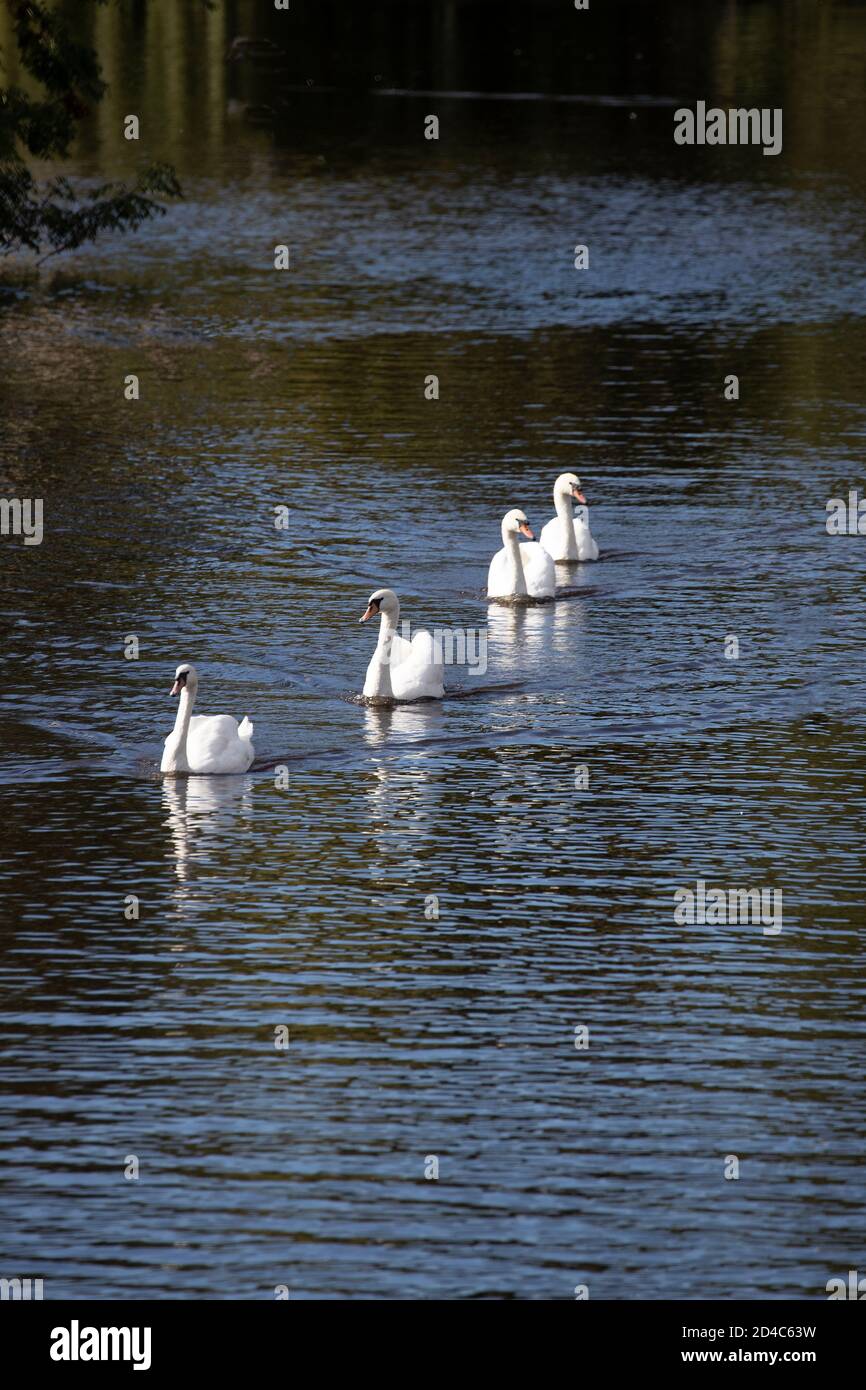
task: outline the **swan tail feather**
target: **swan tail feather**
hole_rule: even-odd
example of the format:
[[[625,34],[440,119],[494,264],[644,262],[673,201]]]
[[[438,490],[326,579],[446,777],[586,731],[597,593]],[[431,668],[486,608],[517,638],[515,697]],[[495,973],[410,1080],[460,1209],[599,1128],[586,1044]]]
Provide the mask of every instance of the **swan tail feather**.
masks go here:
[[[244,740],[248,740],[252,738],[254,730],[254,726],[247,716],[245,715],[238,729],[238,737]]]

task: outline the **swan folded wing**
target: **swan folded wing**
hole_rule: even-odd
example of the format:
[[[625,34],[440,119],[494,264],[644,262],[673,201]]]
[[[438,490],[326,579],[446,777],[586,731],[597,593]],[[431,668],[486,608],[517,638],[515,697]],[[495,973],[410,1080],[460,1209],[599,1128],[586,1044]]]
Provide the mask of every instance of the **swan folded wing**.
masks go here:
[[[422,629],[415,633],[410,643],[396,636],[394,642],[400,644],[399,653],[392,647],[392,665],[391,678],[395,698],[402,699],[425,698],[442,698],[444,694],[444,664],[429,631]]]
[[[395,633],[391,636],[390,659],[391,666],[395,667],[412,658],[413,654],[413,642],[406,639]],[[417,632],[416,637],[421,634]]]
[[[564,531],[563,523],[560,517],[556,516],[545,524],[540,533],[540,543],[555,561],[566,559],[568,554],[567,537]]]
[[[240,737],[238,722],[229,715],[213,716],[193,716],[190,722],[187,746],[187,753],[190,769],[195,772],[224,772],[245,771],[253,760],[254,750],[247,736]],[[247,725],[251,731],[249,721],[245,719]]]
[[[588,509],[578,508],[575,513],[573,524],[578,548],[578,555],[581,560],[597,560],[599,556],[599,548],[590,530]]]
[[[582,560],[598,560],[599,550],[590,530],[588,508],[580,507],[575,510],[572,522],[577,550],[576,558]],[[569,524],[558,517],[553,517],[542,529],[539,542],[555,561],[568,560],[568,543],[564,525]]]
[[[410,659],[427,669],[443,671],[443,664],[441,642],[437,647],[430,632],[424,628],[415,633],[410,644],[412,650]]]
[[[547,550],[538,542],[527,542],[520,546],[520,552],[528,594],[536,598],[546,598],[554,596],[556,584],[554,562]]]

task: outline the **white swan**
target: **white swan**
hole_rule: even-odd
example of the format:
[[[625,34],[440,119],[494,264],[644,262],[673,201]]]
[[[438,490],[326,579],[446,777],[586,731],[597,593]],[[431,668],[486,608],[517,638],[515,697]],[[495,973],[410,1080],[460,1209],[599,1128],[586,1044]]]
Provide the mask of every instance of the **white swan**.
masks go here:
[[[427,630],[418,630],[409,642],[395,632],[400,610],[398,596],[390,589],[379,589],[371,595],[365,612],[358,622],[363,623],[380,613],[381,619],[376,649],[368,666],[363,689],[364,697],[381,702],[396,700],[441,699],[444,695],[444,672],[441,650],[437,651],[432,637]]]
[[[171,694],[181,696],[173,732],[167,736],[160,768],[161,772],[205,774],[242,773],[249,768],[256,754],[252,742],[253,726],[246,715],[240,725],[229,715],[209,716],[191,716],[198,685],[198,673],[193,665],[184,663],[177,667]]]
[[[501,529],[503,548],[494,555],[489,568],[487,587],[488,598],[508,598],[521,600],[554,598],[556,585],[554,564],[550,555],[539,543],[535,542],[525,514],[520,509],[513,509],[503,518]],[[528,537],[531,543],[521,545],[518,540],[519,532]]]
[[[559,475],[554,485],[553,494],[554,504],[557,515],[543,527],[540,536],[540,542],[556,562],[596,561],[599,557],[599,547],[590,533],[588,507],[577,476],[571,473]],[[585,505],[572,511],[572,498]]]

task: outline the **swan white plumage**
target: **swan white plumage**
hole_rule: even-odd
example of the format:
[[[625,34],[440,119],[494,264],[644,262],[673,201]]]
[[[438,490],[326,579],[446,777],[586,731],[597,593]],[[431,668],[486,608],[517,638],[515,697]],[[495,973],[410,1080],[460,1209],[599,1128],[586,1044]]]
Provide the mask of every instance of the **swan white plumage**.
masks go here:
[[[167,736],[160,768],[161,772],[202,774],[243,773],[250,767],[255,755],[252,743],[253,726],[246,715],[240,725],[232,716],[192,716],[192,710],[197,693],[198,675],[195,667],[188,663],[183,663],[177,667],[171,694],[180,696],[174,730]]]
[[[444,697],[444,668],[441,654],[428,631],[421,629],[408,640],[395,633],[400,611],[399,599],[392,589],[380,589],[371,594],[366,610],[358,622],[365,623],[378,614],[382,615],[376,649],[367,669],[363,690],[364,697],[379,702],[398,700],[440,699]]]
[[[540,542],[556,562],[596,561],[599,557],[599,548],[590,532],[588,507],[577,476],[572,473],[559,475],[554,485],[553,494],[554,505],[557,515],[543,527],[540,536]],[[572,498],[585,505],[573,510]]]
[[[550,555],[534,538],[525,514],[520,509],[512,509],[503,519],[501,527],[503,546],[494,556],[490,563],[487,587],[488,598],[504,598],[521,600],[554,598],[556,585],[554,564]],[[520,544],[517,537],[521,533],[530,539],[528,544]]]

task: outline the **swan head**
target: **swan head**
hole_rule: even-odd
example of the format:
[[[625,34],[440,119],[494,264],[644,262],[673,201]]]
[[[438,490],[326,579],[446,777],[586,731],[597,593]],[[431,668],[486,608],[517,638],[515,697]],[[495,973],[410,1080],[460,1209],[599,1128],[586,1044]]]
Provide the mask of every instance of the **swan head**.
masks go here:
[[[364,623],[382,612],[394,617],[395,623],[400,609],[398,597],[392,589],[383,588],[376,591],[369,598],[367,607],[359,622]]]
[[[506,535],[520,533],[533,541],[534,536],[524,512],[520,509],[513,509],[503,517],[502,528],[503,539]]]
[[[560,495],[571,496],[581,503],[587,505],[586,499],[582,491],[579,478],[574,473],[564,473],[557,478],[554,487],[554,501]]]
[[[179,695],[184,688],[188,688],[192,694],[197,687],[198,675],[195,667],[187,661],[179,665],[176,670],[174,683],[171,689],[171,695]]]

